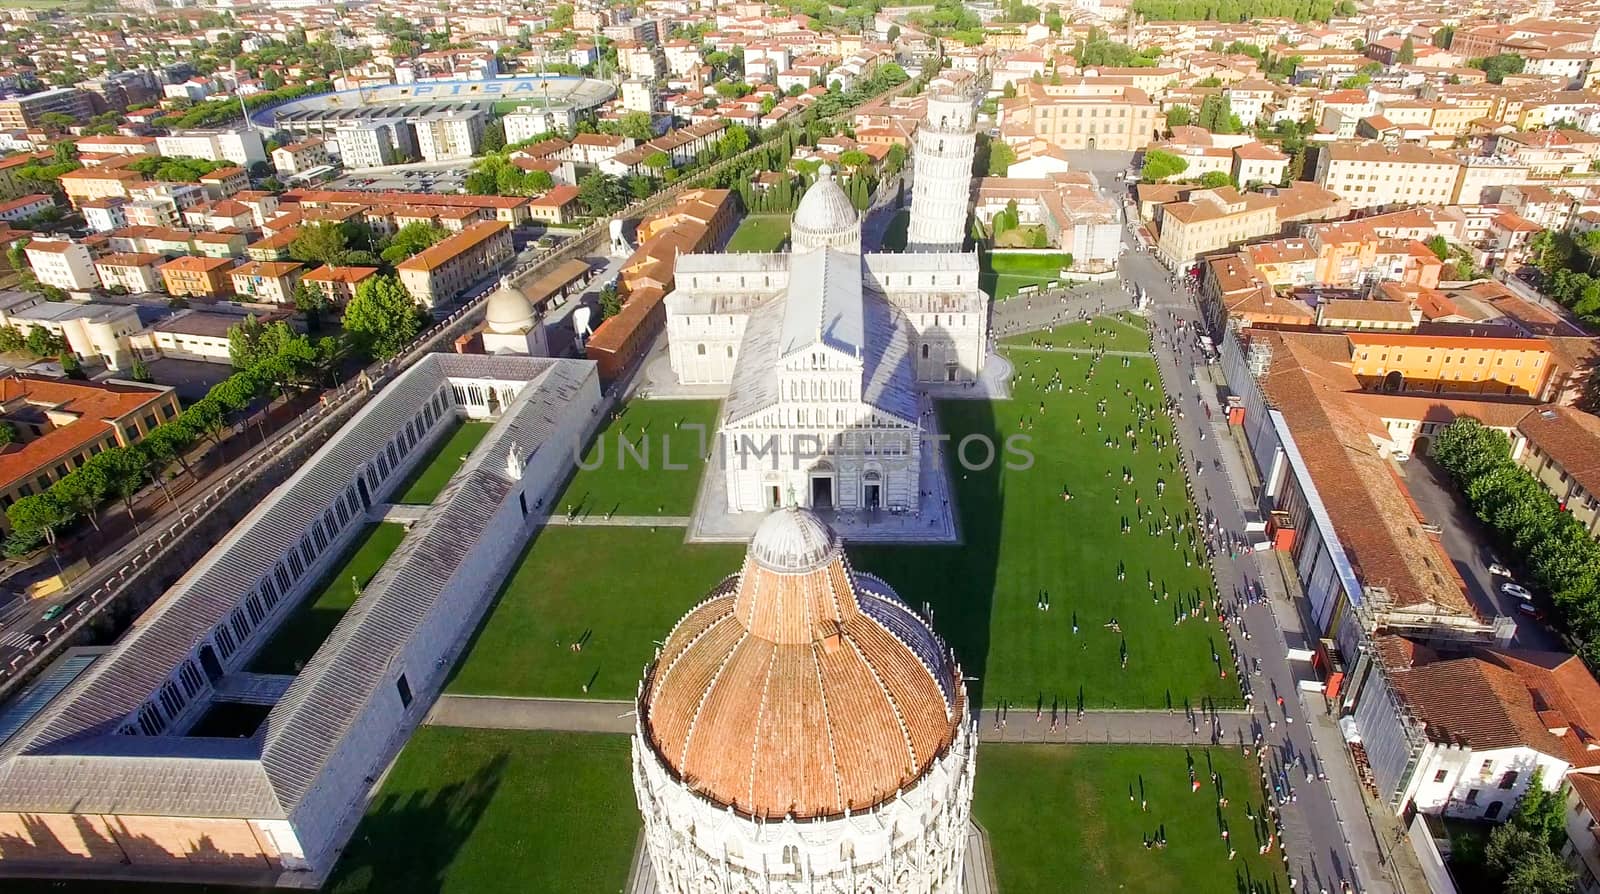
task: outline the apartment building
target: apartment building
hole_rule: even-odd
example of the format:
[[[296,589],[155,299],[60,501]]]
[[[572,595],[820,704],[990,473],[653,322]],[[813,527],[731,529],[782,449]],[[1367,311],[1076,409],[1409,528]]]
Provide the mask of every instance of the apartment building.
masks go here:
[[[311,169],[329,164],[330,158],[325,141],[319,137],[308,138],[276,148],[270,154],[275,171],[281,176],[291,176]]]
[[[164,259],[162,255],[151,252],[119,252],[103,256],[95,261],[95,269],[103,286],[108,289],[120,287],[133,294],[159,291],[162,279],[157,269]]]
[[[1582,523],[1592,536],[1600,536],[1600,419],[1588,413],[1562,406],[1541,408],[1529,414],[1518,422],[1513,454],[1517,461],[1536,477],[1562,508]]]
[[[463,111],[413,120],[417,139],[418,151],[424,161],[438,161],[469,158],[476,154],[483,134],[486,116],[480,111]]]
[[[223,298],[232,294],[233,288],[229,273],[235,262],[229,258],[209,258],[194,256],[182,256],[167,262],[159,268],[167,291],[175,297]]]
[[[234,293],[242,300],[273,303],[283,305],[293,305],[295,292],[303,272],[303,265],[297,262],[271,261],[249,261],[232,269],[230,273]]]
[[[248,314],[197,309],[185,309],[152,325],[134,338],[133,345],[140,354],[150,359],[165,357],[226,365],[231,365],[229,330],[243,322]],[[258,322],[269,323],[289,320],[290,312],[266,313],[252,312],[247,316],[253,316]]]
[[[1455,191],[1460,162],[1452,156],[1413,144],[1386,145],[1378,142],[1335,142],[1323,146],[1319,153],[1314,181],[1346,199],[1354,209],[1396,205],[1427,204],[1450,204]]]
[[[379,167],[398,163],[405,157],[396,144],[393,127],[375,123],[365,124],[354,124],[338,128],[334,133],[341,162],[348,169]],[[400,126],[410,132],[410,126],[401,122]]]
[[[576,124],[576,112],[571,106],[543,107],[530,105],[520,107],[502,118],[507,145],[523,142],[543,134],[552,132],[569,133]]]
[[[85,244],[67,241],[35,240],[26,245],[25,254],[37,280],[41,283],[65,290],[86,290],[100,285],[89,249]]]
[[[58,113],[67,115],[80,124],[93,115],[93,106],[90,94],[75,87],[56,87],[32,94],[0,100],[0,130],[27,130],[39,127],[43,116],[49,113]]]
[[[1124,79],[1108,78],[1066,78],[1061,85],[1027,83],[1021,96],[1001,101],[998,121],[1005,141],[1042,138],[1064,149],[1104,149],[1132,151],[1143,147],[1156,135],[1158,123],[1158,109],[1145,92],[1131,86]]]
[[[10,223],[24,220],[55,207],[54,198],[48,195],[33,194],[6,201],[0,201],[0,222]]]
[[[144,176],[138,172],[120,168],[100,166],[83,168],[64,173],[57,179],[70,204],[76,208],[90,201],[111,198],[131,200],[133,191],[147,184]]]
[[[514,249],[509,226],[503,220],[477,223],[439,242],[399,264],[397,270],[402,283],[416,300],[429,309],[453,302],[462,296],[468,288],[484,280],[514,258]]]
[[[1170,266],[1185,264],[1200,256],[1278,233],[1287,223],[1340,218],[1350,213],[1349,203],[1332,192],[1313,183],[1297,182],[1286,188],[1272,188],[1259,192],[1242,192],[1232,187],[1191,191],[1185,201],[1170,202],[1157,206],[1155,225],[1157,233],[1157,254]]]
[[[38,494],[98,453],[112,446],[128,446],[148,435],[158,425],[178,417],[179,407],[175,391],[170,387],[122,381],[97,382],[75,381],[15,373],[0,380],[0,418],[6,418],[17,435],[17,445],[0,456],[0,510],[22,497]],[[0,526],[9,524],[0,511]]]
[[[213,161],[228,161],[245,168],[269,160],[260,132],[248,126],[230,129],[198,130],[181,131],[157,137],[157,149],[160,155],[200,158]]]
[[[350,266],[338,267],[324,266],[306,273],[300,280],[320,290],[329,303],[337,307],[343,307],[355,294],[360,285],[368,279],[377,274],[378,268],[372,267]]]
[[[1544,392],[1552,357],[1550,345],[1541,339],[1457,336],[1371,331],[1345,333],[1351,347],[1351,370],[1364,388],[1394,392],[1473,393],[1538,397]]]

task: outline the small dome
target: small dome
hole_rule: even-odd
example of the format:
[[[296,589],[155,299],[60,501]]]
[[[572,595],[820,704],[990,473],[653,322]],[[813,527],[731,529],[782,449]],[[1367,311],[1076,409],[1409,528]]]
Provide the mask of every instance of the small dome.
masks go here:
[[[773,511],[759,526],[749,548],[750,556],[763,567],[769,570],[782,573],[798,573],[812,570],[827,562],[837,544],[835,535],[816,515],[803,509],[792,507]]]
[[[859,216],[850,199],[833,178],[831,168],[824,164],[819,168],[817,180],[807,189],[798,206],[792,222],[792,241],[796,251],[824,245],[836,245],[838,237],[857,232],[859,228]]]
[[[503,279],[499,288],[491,295],[486,304],[485,318],[489,328],[498,333],[510,333],[531,328],[535,321],[536,314],[532,305],[522,293]]]

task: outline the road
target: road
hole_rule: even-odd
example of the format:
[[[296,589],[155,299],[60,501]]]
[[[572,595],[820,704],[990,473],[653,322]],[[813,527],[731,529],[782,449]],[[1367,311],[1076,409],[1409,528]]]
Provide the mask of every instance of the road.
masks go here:
[[[1518,611],[1519,600],[1500,591],[1498,586],[1507,579],[1490,574],[1488,566],[1497,560],[1486,545],[1490,542],[1487,531],[1472,513],[1445,472],[1429,458],[1416,455],[1398,467],[1408,489],[1426,520],[1440,528],[1440,541],[1466,586],[1467,593],[1479,610],[1490,616],[1501,615],[1513,618],[1518,626],[1514,644],[1519,648],[1548,651],[1565,651],[1566,647],[1558,636],[1545,624]]]

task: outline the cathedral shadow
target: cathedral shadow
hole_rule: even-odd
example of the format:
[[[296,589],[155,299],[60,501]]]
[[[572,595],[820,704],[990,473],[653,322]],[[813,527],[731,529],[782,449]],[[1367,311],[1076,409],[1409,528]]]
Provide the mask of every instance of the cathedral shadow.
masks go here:
[[[925,601],[932,610],[932,626],[955,651],[968,682],[969,701],[974,706],[983,704],[983,686],[990,645],[991,616],[1000,559],[1001,521],[1005,495],[1003,488],[1004,451],[986,468],[964,468],[956,459],[954,445],[970,434],[988,438],[993,445],[1004,445],[1004,437],[996,423],[996,405],[986,401],[953,400],[937,403],[941,431],[951,436],[946,445],[946,469],[964,543],[953,546],[895,546],[861,545],[849,547],[848,553],[856,568],[880,576],[912,607],[920,611]]]
[[[502,781],[509,758],[503,752],[476,769],[468,779],[436,789],[382,794],[369,808],[322,891],[341,894],[388,894],[435,892],[444,889],[447,874],[461,847],[473,834]]]

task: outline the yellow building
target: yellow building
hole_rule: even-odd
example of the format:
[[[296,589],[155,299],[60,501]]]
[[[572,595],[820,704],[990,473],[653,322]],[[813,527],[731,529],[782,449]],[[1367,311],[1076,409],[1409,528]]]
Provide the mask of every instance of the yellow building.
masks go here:
[[[1336,142],[1325,145],[1320,151],[1314,181],[1347,199],[1353,209],[1402,204],[1448,204],[1452,198],[1460,165],[1458,160],[1446,154],[1412,144],[1387,145],[1377,142]]]
[[[430,308],[455,301],[470,287],[484,280],[512,259],[514,251],[509,224],[499,221],[477,223],[441,241],[399,264],[396,268],[402,283],[411,295],[426,307]]]
[[[1145,92],[1131,86],[1128,78],[1069,78],[1059,85],[1026,84],[1024,94],[1001,102],[999,121],[1006,137],[1039,137],[1065,149],[1105,149],[1131,151],[1144,147],[1156,136],[1158,108]]]
[[[1422,391],[1438,393],[1478,393],[1541,397],[1550,372],[1551,348],[1543,339],[1448,336],[1367,331],[1345,333],[1351,348],[1350,368],[1365,388],[1388,391]]]

